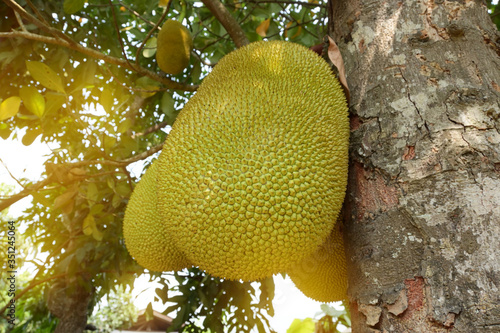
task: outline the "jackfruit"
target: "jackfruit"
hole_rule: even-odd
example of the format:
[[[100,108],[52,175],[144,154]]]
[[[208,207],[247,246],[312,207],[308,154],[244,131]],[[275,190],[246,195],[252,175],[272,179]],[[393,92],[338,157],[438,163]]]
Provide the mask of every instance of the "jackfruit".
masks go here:
[[[314,253],[294,265],[287,273],[296,286],[305,296],[324,303],[345,300],[347,297],[347,274],[345,253],[342,235],[338,226],[336,225],[327,239]]]
[[[221,59],[180,113],[165,143],[159,158],[157,175],[158,209],[169,234],[174,234],[177,247],[185,254],[189,261],[215,276],[228,279],[257,280],[287,270],[296,262],[312,254],[326,239],[334,225],[344,197],[347,175],[349,129],[346,100],[340,85],[323,59],[303,46],[288,42],[274,41],[253,43],[232,52]]]
[[[179,22],[171,19],[164,23],[157,37],[157,45],[156,58],[158,65],[164,73],[175,75],[180,73],[189,65],[190,55],[193,45],[192,36],[188,29]]]
[[[126,209],[123,225],[123,232],[126,246],[131,256],[142,266],[152,271],[165,271],[178,270],[192,266],[185,257],[175,246],[173,241],[174,235],[164,232],[163,224],[157,210],[156,181],[157,164],[155,161],[146,172],[136,186],[132,194]]]

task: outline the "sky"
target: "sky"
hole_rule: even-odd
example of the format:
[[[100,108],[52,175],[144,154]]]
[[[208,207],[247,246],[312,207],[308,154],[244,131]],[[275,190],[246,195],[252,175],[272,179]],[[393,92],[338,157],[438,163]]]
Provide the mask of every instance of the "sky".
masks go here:
[[[25,146],[19,141],[6,140],[0,139],[0,158],[5,165],[0,164],[0,183],[4,183],[15,186],[14,194],[22,189],[10,175],[5,166],[10,170],[13,176],[17,178],[25,178],[36,181],[41,179],[41,174],[44,170],[43,162],[54,147],[50,147],[46,144],[42,144],[39,136],[31,146]],[[303,295],[293,284],[289,278],[284,279],[280,276],[275,276],[275,297],[273,303],[275,310],[275,316],[271,320],[271,326],[279,333],[286,333],[287,329],[295,318],[303,319],[309,317],[315,317],[320,311],[321,303],[312,300]],[[155,283],[149,283],[147,275],[137,279],[134,288],[133,295],[137,296],[134,302],[138,309],[144,309],[154,298]],[[23,209],[30,204],[32,198],[28,197],[11,206],[9,213],[14,219],[22,214]],[[153,303],[153,309],[160,312],[167,308],[160,303],[162,302]]]

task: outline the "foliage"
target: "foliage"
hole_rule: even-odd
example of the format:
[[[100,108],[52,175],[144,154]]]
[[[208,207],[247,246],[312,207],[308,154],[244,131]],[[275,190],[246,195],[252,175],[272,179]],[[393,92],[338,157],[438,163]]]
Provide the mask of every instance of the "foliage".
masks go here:
[[[124,286],[118,286],[115,291],[111,291],[102,299],[106,300],[106,304],[103,304],[103,300],[97,305],[92,315],[88,321],[97,327],[99,333],[109,333],[116,329],[129,327],[138,319],[137,310],[133,303],[133,297],[130,291],[125,290]]]
[[[177,273],[173,274],[179,284],[172,291],[179,292],[177,296],[166,298],[170,302],[175,302],[164,312],[176,311],[176,317],[169,331],[192,332],[204,332],[208,329],[214,332],[250,332],[256,329],[260,332],[273,332],[269,327],[268,315],[273,316],[274,312],[272,302],[274,295],[274,280],[270,278],[254,283],[224,280],[207,275],[198,269],[194,268],[187,271],[187,274]],[[260,285],[260,295],[257,294],[256,285]],[[163,290],[158,290],[159,297],[164,295]],[[204,318],[201,326],[197,318]]]
[[[499,30],[500,30],[500,8],[499,1],[497,0],[486,0],[487,5],[488,7],[488,11],[493,21]]]
[[[132,287],[135,278],[145,270],[134,262],[124,247],[121,226],[125,207],[138,178],[131,170],[144,168],[158,152],[167,135],[165,129],[174,122],[176,116],[203,78],[220,58],[236,47],[222,23],[205,7],[191,0],[173,1],[166,6],[159,6],[157,1],[107,0],[51,0],[20,0],[18,8],[12,0],[3,0],[0,5],[0,135],[3,139],[20,140],[28,146],[38,137],[56,147],[45,164],[45,173],[39,182],[20,179],[26,190],[12,196],[12,200],[0,202],[2,208],[27,195],[33,196],[32,204],[16,222],[25,229],[22,237],[31,247],[30,257],[46,259],[34,261],[37,269],[34,279],[22,287],[26,292],[18,302],[22,326],[25,331],[52,331],[57,321],[49,312],[45,302],[49,288],[47,281],[61,279],[90,281],[95,290],[91,306],[120,285]],[[167,300],[176,303],[177,325],[194,330],[221,325],[244,331],[252,327],[269,330],[264,311],[271,315],[272,285],[269,281],[260,283],[260,300],[256,301],[258,284],[238,283],[215,279],[193,269],[186,275],[178,274],[180,295]],[[265,39],[285,39],[309,46],[320,43],[325,33],[326,2],[264,1],[230,1],[222,2],[244,31],[249,41]],[[194,35],[194,52],[187,69],[181,74],[168,77],[161,73],[154,58],[158,25],[168,18],[180,20]],[[203,325],[194,319],[204,317]]]
[[[343,302],[344,310],[338,310],[326,304],[321,304],[321,312],[315,316],[322,316],[316,320],[312,318],[306,318],[302,320],[295,318],[291,325],[287,331],[287,333],[339,333],[338,325],[340,324],[348,328],[351,327],[350,314],[348,310],[347,302]]]

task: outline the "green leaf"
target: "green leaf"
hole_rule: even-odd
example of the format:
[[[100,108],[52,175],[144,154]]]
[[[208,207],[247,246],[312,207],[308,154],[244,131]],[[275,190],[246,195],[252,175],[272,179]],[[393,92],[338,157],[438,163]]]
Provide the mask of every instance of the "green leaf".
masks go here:
[[[22,139],[22,141],[23,145],[27,146],[31,145],[38,136],[42,133],[42,129],[41,128],[37,128],[31,129],[32,128],[28,129]]]
[[[103,139],[103,148],[107,151],[111,150],[109,149],[115,146],[116,142],[117,141],[115,137],[110,136],[106,135]]]
[[[101,95],[99,102],[107,113],[111,113],[114,102],[113,91],[110,89],[105,87],[102,92]]]
[[[88,214],[84,220],[83,223],[83,233],[88,236],[92,235],[95,240],[100,241],[103,239],[103,233],[98,230],[95,221],[94,216],[90,214]]]
[[[2,121],[16,115],[19,110],[20,105],[21,101],[21,98],[17,96],[11,96],[3,101],[0,105],[0,121]]]
[[[330,306],[326,304],[322,304],[321,307],[321,309],[325,314],[330,316],[334,318],[337,318],[346,313],[344,310],[337,310]]]
[[[161,299],[163,303],[166,303],[168,300],[168,288],[164,288],[166,287],[162,288],[156,288],[155,291],[157,296]]]
[[[146,321],[148,321],[154,318],[153,312],[152,303],[150,302],[147,306],[145,312]]]
[[[96,184],[94,183],[89,183],[88,187],[87,188],[87,198],[90,202],[94,203],[98,201],[98,196],[99,192]]]
[[[93,229],[92,235],[94,239],[98,241],[102,241],[103,237],[103,233],[97,229],[97,227]]]
[[[95,222],[93,215],[89,214],[90,215],[87,215],[83,222],[83,233],[88,236],[92,235],[93,231],[96,227]]]
[[[130,129],[132,125],[132,122],[130,118],[127,118],[121,122],[118,126],[117,128],[117,132],[121,134],[124,133]]]
[[[197,61],[196,62],[193,66],[191,73],[191,79],[194,84],[198,84],[201,81],[200,78],[202,70],[201,69],[201,62]]]
[[[116,194],[114,194],[112,200],[112,205],[115,209],[116,208],[120,205],[122,199],[120,195]]]
[[[127,182],[126,181],[122,181],[124,182],[121,182],[116,186],[115,191],[118,194],[123,197],[128,197],[128,194],[129,196],[131,190]]]
[[[155,91],[160,89],[160,83],[148,77],[144,76],[136,80],[136,85],[139,86],[137,87],[148,91],[144,91],[140,92],[141,97],[145,98],[150,97],[157,93]]]
[[[90,214],[95,215],[96,215],[102,212],[105,207],[103,204],[97,204],[93,206],[92,207],[90,211]]]
[[[45,96],[46,101],[45,114],[52,114],[57,111],[63,106],[66,101],[66,97],[62,95],[55,93],[48,92]]]
[[[77,192],[77,190],[72,188],[67,191],[59,196],[54,200],[54,204],[53,208],[54,210],[62,207],[68,204],[76,194]]]
[[[156,54],[157,42],[157,38],[155,37],[151,37],[145,44],[145,45],[142,52],[144,57],[146,58],[150,58],[154,56]]]
[[[65,13],[68,14],[73,14],[79,11],[84,7],[85,1],[86,0],[64,0],[63,7]]]
[[[74,83],[72,84],[70,93],[72,94],[80,91],[84,89],[90,89],[94,88],[94,83],[96,79],[96,75],[97,65],[95,61],[87,61],[87,62],[80,64],[75,70],[72,75],[74,79]]]
[[[10,137],[11,131],[9,128],[0,128],[0,137],[5,140],[6,140]],[[6,123],[1,123],[4,124]]]
[[[26,61],[26,65],[28,70],[33,78],[39,82],[44,86],[49,89],[57,91],[62,93],[66,93],[61,79],[56,72],[51,69],[50,67],[43,63],[36,61]]]
[[[45,111],[45,99],[36,88],[27,86],[20,88],[19,94],[22,100],[24,105],[27,109],[41,119]]]
[[[172,96],[169,92],[165,92],[162,96],[160,103],[160,107],[162,112],[166,115],[166,120],[168,121],[169,125],[172,125],[177,116],[178,112],[175,108],[175,101],[172,97]]]
[[[307,318],[303,320],[297,319],[295,319],[287,330],[287,333],[314,333],[315,331],[315,324],[312,318]]]

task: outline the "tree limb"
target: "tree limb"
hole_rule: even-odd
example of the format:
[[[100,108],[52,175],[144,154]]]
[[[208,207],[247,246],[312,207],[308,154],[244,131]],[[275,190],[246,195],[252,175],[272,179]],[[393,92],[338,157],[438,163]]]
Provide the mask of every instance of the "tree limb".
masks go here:
[[[6,33],[0,33],[0,37],[12,38],[15,37],[20,37],[24,38],[62,46],[79,52],[97,59],[103,60],[108,63],[117,65],[136,72],[141,75],[147,76],[148,77],[163,84],[170,89],[188,91],[196,91],[197,87],[196,85],[189,85],[177,82],[165,77],[161,76],[142,67],[134,67],[126,60],[109,56],[90,48],[82,46],[82,45],[74,41],[68,36],[62,32],[49,26],[24,10],[24,8],[12,0],[4,0],[4,2],[26,19],[34,24],[42,30],[47,32],[55,37],[44,36],[23,31],[14,31]]]
[[[117,20],[114,6],[112,4],[112,0],[108,0],[110,5],[112,15],[116,33],[117,33],[118,40],[120,44],[122,52],[123,57],[129,66],[135,70],[135,68],[129,61],[126,53],[124,44],[121,36],[120,31]]]
[[[220,1],[216,0],[201,0],[206,7],[210,10],[217,20],[221,23],[228,33],[235,44],[237,48],[247,45],[249,41],[240,25],[234,18],[227,9]]]
[[[27,32],[19,31],[14,31],[10,32],[0,32],[0,38],[12,38],[19,37],[39,41],[50,44],[53,44],[69,48],[94,58],[105,61],[107,63],[117,65],[137,72],[137,73],[148,77],[163,84],[170,89],[186,91],[195,91],[199,87],[196,85],[189,85],[177,82],[165,77],[161,76],[142,67],[131,67],[128,62],[122,59],[106,55],[98,51],[81,45],[77,43],[70,43],[65,40],[47,36],[44,36]]]
[[[97,164],[114,166],[120,168],[137,161],[142,160],[154,154],[162,149],[163,143],[146,151],[127,159],[119,161],[109,160],[91,160],[59,165],[67,170],[70,170],[77,167]],[[36,192],[53,182],[57,181],[57,176],[53,172],[45,179],[29,186],[26,186],[23,190],[16,194],[11,196],[8,198],[0,201],[0,212],[13,204],[34,192]],[[94,177],[91,173],[88,175],[79,177],[79,179]]]
[[[136,138],[142,136],[155,132],[162,128],[167,127],[165,126],[169,125],[170,121],[163,121],[163,122],[156,124],[144,130],[144,132],[136,133],[136,134],[132,136],[132,138]]]

